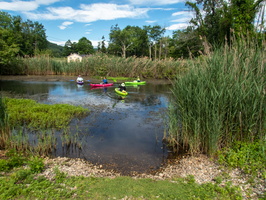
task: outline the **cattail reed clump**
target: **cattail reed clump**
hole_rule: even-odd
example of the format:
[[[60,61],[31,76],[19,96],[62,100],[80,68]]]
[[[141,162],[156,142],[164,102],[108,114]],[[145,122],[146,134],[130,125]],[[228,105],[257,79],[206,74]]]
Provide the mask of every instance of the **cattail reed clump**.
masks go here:
[[[178,76],[173,84],[171,105],[169,107],[169,131],[167,138],[170,146],[174,147],[176,151],[183,147],[191,153],[207,153],[211,154],[223,147],[229,147],[237,141],[246,142],[252,142],[266,139],[266,108],[265,93],[266,95],[265,47],[259,45],[255,42],[242,40],[234,43],[232,46],[226,46],[218,48],[208,55],[203,56],[192,63],[192,69],[183,76]]]

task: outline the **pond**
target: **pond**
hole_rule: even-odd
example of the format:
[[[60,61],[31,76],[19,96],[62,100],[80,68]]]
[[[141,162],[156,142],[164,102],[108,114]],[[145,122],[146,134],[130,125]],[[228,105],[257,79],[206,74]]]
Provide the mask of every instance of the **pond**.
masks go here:
[[[113,169],[123,174],[138,173],[147,173],[159,169],[166,161],[168,154],[167,148],[163,142],[164,131],[166,116],[166,111],[171,93],[170,88],[170,84],[162,84],[154,82],[150,83],[147,81],[146,85],[134,86],[127,86],[128,95],[124,98],[118,95],[114,92],[114,88],[118,86],[117,82],[112,87],[98,88],[92,88],[88,82],[81,86],[72,81],[22,81],[0,80],[1,91],[17,97],[34,99],[41,103],[50,104],[65,103],[73,105],[78,105],[91,110],[90,114],[84,118],[72,120],[70,126],[71,134],[76,136],[76,140],[79,145],[65,145],[58,136],[56,147],[52,154],[54,156],[74,158],[81,158],[102,166],[108,169]]]

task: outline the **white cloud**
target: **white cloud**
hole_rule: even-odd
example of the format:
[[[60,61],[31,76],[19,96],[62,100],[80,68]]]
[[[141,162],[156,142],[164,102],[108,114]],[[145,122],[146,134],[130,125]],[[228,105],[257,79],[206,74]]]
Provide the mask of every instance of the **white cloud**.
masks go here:
[[[57,26],[62,30],[66,29],[67,27],[73,24],[73,22],[67,21],[63,22],[60,26]]]
[[[56,2],[61,1],[59,0],[43,0],[27,1],[13,0],[10,2],[6,2],[2,1],[0,2],[0,6],[1,10],[16,11],[20,11],[24,12],[27,11],[31,11],[35,10],[41,5],[49,5]]]
[[[40,5],[48,5],[58,2],[63,1],[61,0],[36,0],[34,1]]]
[[[34,1],[27,2],[23,1],[14,1],[12,2],[0,2],[0,6],[1,10],[18,11],[29,11],[37,9],[39,5]]]
[[[149,23],[151,24],[154,23],[158,22],[155,20],[151,21],[153,20],[148,20],[144,22]]]
[[[49,40],[49,42],[62,46],[64,46],[66,42],[67,41],[55,41]]]
[[[125,5],[107,4],[102,3],[94,4],[89,5],[81,4],[80,9],[76,10],[70,7],[51,7],[47,8],[47,12],[42,13],[24,12],[29,18],[34,19],[60,20],[73,20],[79,22],[83,22],[87,23],[96,21],[101,20],[112,20],[120,18],[134,18],[147,17],[147,12],[151,9],[145,8],[134,8],[133,6]]]
[[[191,21],[189,20],[193,19],[189,17],[183,17],[185,18],[174,19],[176,20],[171,20],[171,22],[182,23],[187,22],[187,23]]]
[[[180,12],[176,12],[171,15],[173,16],[186,15],[190,14],[189,13],[188,11],[178,11]]]
[[[136,5],[167,5],[179,3],[183,3],[186,1],[182,0],[129,0],[131,4]]]
[[[87,29],[89,30],[86,30],[85,34],[90,34],[92,31],[92,29]]]
[[[174,24],[168,27],[166,27],[166,30],[181,30],[187,28],[187,26],[190,24],[186,23],[177,23],[179,24]]]

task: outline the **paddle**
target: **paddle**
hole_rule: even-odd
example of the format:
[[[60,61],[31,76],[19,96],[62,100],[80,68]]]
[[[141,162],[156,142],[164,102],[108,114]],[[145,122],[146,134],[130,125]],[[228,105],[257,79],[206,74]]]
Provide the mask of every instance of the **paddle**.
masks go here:
[[[90,80],[85,80],[86,82],[90,82]],[[69,80],[72,81],[77,81],[75,80]]]

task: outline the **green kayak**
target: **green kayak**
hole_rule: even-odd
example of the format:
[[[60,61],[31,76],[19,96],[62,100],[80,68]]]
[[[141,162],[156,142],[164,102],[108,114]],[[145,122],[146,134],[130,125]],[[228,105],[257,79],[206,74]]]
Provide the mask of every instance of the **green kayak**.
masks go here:
[[[131,82],[125,82],[126,85],[142,85],[146,84],[146,81],[142,81],[138,82],[137,81],[133,81]]]
[[[128,92],[124,91],[125,92],[120,91],[120,89],[119,88],[115,88],[115,92],[121,95],[125,95],[124,96],[128,95]]]

